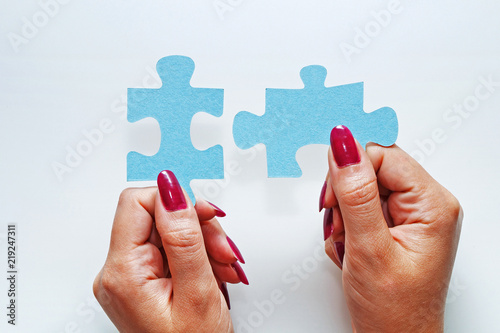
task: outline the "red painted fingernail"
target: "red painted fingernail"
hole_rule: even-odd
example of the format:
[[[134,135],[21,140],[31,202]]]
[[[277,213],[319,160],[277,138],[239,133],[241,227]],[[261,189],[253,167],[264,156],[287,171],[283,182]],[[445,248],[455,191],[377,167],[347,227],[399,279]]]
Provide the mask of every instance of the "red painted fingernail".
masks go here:
[[[341,266],[343,266],[343,262],[345,249],[344,244],[343,242],[334,242],[334,247],[336,256],[339,261]]]
[[[321,212],[322,211],[324,207],[324,203],[325,197],[327,186],[327,182],[325,181],[322,188],[320,195],[319,204],[319,212]]]
[[[176,211],[188,208],[185,199],[184,194],[180,185],[177,179],[173,173],[168,170],[164,170],[158,175],[157,182],[160,194],[164,208],[168,211]]]
[[[228,293],[227,285],[224,281],[223,283],[221,283],[220,289],[224,297],[227,304],[229,310],[231,309],[230,302],[229,294]]]
[[[360,162],[360,158],[355,141],[350,130],[346,126],[340,125],[332,129],[330,139],[332,151],[336,162],[339,167],[343,167],[356,164]]]
[[[236,263],[231,264],[232,268],[236,271],[238,277],[243,284],[248,285],[249,285],[248,279],[247,278],[241,266],[238,262],[234,262]]]
[[[218,207],[212,203],[207,201],[214,209],[215,211],[215,215],[218,217],[225,217],[226,215],[226,213]]]
[[[333,227],[333,208],[330,208],[325,211],[324,216],[323,226],[324,228],[324,240],[326,241],[332,234],[334,230]]]
[[[245,261],[241,253],[235,243],[227,236],[227,240],[234,254],[239,261],[244,264],[245,262]]]

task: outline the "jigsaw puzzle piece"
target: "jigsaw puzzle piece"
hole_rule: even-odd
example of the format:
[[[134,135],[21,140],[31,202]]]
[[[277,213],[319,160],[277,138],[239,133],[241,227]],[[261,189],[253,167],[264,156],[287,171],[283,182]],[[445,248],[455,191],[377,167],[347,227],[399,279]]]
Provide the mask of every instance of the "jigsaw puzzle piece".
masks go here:
[[[189,183],[194,179],[224,179],[223,154],[222,146],[218,145],[203,151],[196,150],[191,141],[190,129],[193,116],[199,112],[205,112],[217,117],[222,115],[223,109],[223,89],[203,88],[192,88],[190,82],[195,66],[192,59],[182,56],[169,56],[159,60],[157,64],[157,71],[162,81],[162,87],[155,89],[132,88],[128,89],[128,122],[135,122],[148,117],[156,119],[160,127],[161,139],[159,151],[154,156],[148,156],[135,152],[130,152],[127,156],[127,181],[136,181],[156,180],[157,175],[163,170],[167,169],[174,172],[180,183],[189,195],[194,204],[195,199]]]
[[[350,128],[357,140],[364,146],[369,142],[373,142],[387,146],[393,144],[397,138],[398,126],[396,114],[391,108],[385,107],[371,113],[365,113],[363,109],[363,82],[325,88],[326,68],[315,65],[306,67],[301,70],[301,77],[304,84],[304,89],[266,89],[266,113],[261,117],[244,111],[237,114],[234,120],[233,129],[233,134],[236,145],[242,149],[247,149],[259,143],[263,143],[267,147],[268,177],[300,177],[302,172],[296,160],[296,153],[301,147],[311,144],[329,144],[329,137],[332,127],[343,124]]]

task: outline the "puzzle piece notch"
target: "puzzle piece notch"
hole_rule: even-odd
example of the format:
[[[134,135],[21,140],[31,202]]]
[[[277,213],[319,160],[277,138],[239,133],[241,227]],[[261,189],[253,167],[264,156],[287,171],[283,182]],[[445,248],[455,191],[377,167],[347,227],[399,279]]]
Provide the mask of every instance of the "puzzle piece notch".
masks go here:
[[[343,124],[350,128],[357,140],[364,146],[369,142],[373,142],[387,146],[392,145],[397,138],[398,128],[397,116],[393,109],[385,107],[370,113],[365,113],[363,109],[363,82],[331,87],[325,87],[325,82],[327,71],[323,66],[314,65],[303,68],[300,73],[304,85],[303,89],[266,89],[266,113],[262,116],[257,116],[245,111],[238,113],[234,119],[233,134],[237,146],[242,149],[248,149],[259,143],[263,143],[267,149],[268,177],[300,177],[302,172],[296,160],[296,153],[301,147],[311,144],[329,144],[329,137],[332,127]]]
[[[157,71],[162,81],[162,86],[156,89],[138,88],[128,88],[128,122],[134,122],[149,117],[155,118],[160,126],[161,136],[160,148],[157,154],[149,157],[136,152],[130,152],[127,156],[127,181],[140,181],[155,180],[161,171],[167,169],[172,171],[177,177],[181,185],[189,195],[194,204],[195,199],[189,183],[194,179],[224,179],[223,150],[221,146],[217,145],[203,151],[196,150],[191,142],[190,133],[191,122],[194,115],[199,112],[205,112],[217,117],[222,116],[224,95],[223,89],[205,88],[193,88],[190,83],[196,65],[191,58],[183,56],[169,56],[159,60],[157,64]]]

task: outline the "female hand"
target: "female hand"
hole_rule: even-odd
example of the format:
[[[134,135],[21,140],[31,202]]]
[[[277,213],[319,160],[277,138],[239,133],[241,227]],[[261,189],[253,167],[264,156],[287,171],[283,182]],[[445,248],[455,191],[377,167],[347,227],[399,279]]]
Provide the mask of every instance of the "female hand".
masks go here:
[[[329,172],[320,201],[320,209],[326,208],[324,223],[326,253],[342,270],[343,288],[352,319],[353,329],[358,332],[436,332],[443,331],[445,301],[458,243],[462,218],[462,211],[457,199],[438,183],[412,158],[396,146],[386,148],[370,144],[365,152],[346,127],[338,126],[332,130],[329,157]]]
[[[225,215],[221,210],[205,201],[198,200],[195,210],[172,172],[164,171],[158,176],[158,188],[126,189],[120,197],[112,231],[110,247],[106,263],[94,281],[94,294],[105,311],[120,332],[234,332],[228,308],[230,304],[225,283],[248,282],[237,260],[244,262],[237,248],[226,235],[214,217]]]

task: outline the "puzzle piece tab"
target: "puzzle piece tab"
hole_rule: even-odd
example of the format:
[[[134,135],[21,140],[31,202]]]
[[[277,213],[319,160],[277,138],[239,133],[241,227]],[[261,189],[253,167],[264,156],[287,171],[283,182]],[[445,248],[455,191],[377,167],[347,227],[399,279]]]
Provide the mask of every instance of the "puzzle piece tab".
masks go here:
[[[234,120],[233,129],[233,134],[236,145],[242,149],[248,149],[259,143],[265,144],[267,152],[268,177],[300,177],[302,172],[296,160],[296,154],[299,148],[311,144],[329,144],[329,139],[332,128],[338,125],[345,125],[350,129],[356,139],[364,146],[369,142],[373,142],[386,146],[392,145],[396,140],[398,132],[398,123],[396,114],[392,108],[384,107],[368,114],[363,111],[363,82],[325,88],[326,70],[323,66],[314,65],[303,68],[300,73],[304,85],[304,89],[266,89],[266,112],[262,117],[244,111],[237,114]]]
[[[127,181],[138,181],[155,180],[161,171],[167,169],[174,172],[180,183],[189,195],[194,204],[195,200],[190,185],[192,179],[224,179],[223,152],[221,145],[214,146],[204,151],[196,150],[191,141],[190,129],[193,116],[199,112],[205,112],[215,116],[221,116],[223,111],[224,89],[200,88],[191,87],[190,82],[195,66],[193,60],[184,56],[169,56],[159,60],[157,64],[157,71],[163,83],[160,89],[128,88],[128,122],[135,122],[147,117],[154,117],[159,124],[161,132],[161,141],[158,153],[152,156],[147,156],[131,151],[127,156]]]

